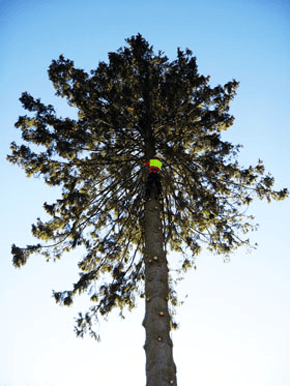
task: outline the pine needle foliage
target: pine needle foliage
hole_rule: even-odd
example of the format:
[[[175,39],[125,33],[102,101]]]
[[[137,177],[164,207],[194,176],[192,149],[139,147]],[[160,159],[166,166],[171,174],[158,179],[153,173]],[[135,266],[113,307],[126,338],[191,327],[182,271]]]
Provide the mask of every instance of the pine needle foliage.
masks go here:
[[[23,168],[27,176],[41,176],[48,185],[62,187],[62,196],[52,204],[44,202],[44,208],[51,218],[45,222],[38,219],[31,232],[41,243],[23,248],[12,245],[13,263],[17,268],[24,265],[31,254],[38,253],[49,259],[58,259],[65,253],[81,247],[81,256],[79,260],[79,280],[68,290],[53,293],[57,303],[71,305],[77,294],[88,293],[93,304],[85,315],[80,314],[76,324],[76,333],[81,336],[86,332],[97,338],[93,328],[93,319],[100,315],[107,316],[113,308],[135,307],[136,299],[144,292],[144,182],[146,178],[145,162],[158,151],[163,155],[162,181],[163,193],[161,204],[163,244],[165,250],[179,252],[181,257],[180,272],[194,266],[196,257],[204,247],[216,253],[226,256],[241,246],[249,243],[247,233],[255,228],[252,216],[245,216],[245,207],[249,206],[254,198],[281,200],[287,196],[287,190],[273,191],[274,178],[265,172],[264,164],[259,160],[257,165],[244,168],[238,164],[239,147],[223,140],[220,134],[233,125],[234,117],[228,112],[239,83],[234,79],[223,86],[210,87],[210,78],[199,74],[195,58],[190,50],[177,49],[177,58],[171,62],[160,50],[157,55],[146,40],[139,34],[126,40],[126,46],[108,54],[108,63],[100,62],[97,68],[89,73],[75,67],[74,62],[61,56],[50,64],[48,75],[58,95],[79,111],[77,119],[57,117],[54,107],[24,92],[19,100],[30,115],[20,116],[15,126],[22,131],[23,144],[12,143],[8,161]],[[171,280],[170,302],[176,306],[175,289]]]

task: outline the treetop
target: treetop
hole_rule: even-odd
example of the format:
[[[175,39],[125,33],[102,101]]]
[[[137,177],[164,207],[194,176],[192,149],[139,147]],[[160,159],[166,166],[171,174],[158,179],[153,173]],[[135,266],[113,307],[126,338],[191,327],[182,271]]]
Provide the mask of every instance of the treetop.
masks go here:
[[[245,209],[255,197],[269,201],[284,199],[288,194],[287,189],[274,190],[274,177],[266,173],[261,160],[255,166],[241,167],[238,162],[239,145],[234,145],[222,139],[222,132],[233,126],[234,118],[228,111],[239,84],[236,80],[214,87],[209,86],[210,77],[198,74],[197,61],[190,50],[178,48],[176,60],[171,61],[160,51],[156,54],[147,41],[139,34],[126,40],[126,46],[108,54],[108,63],[102,62],[89,73],[75,67],[74,62],[61,56],[50,64],[48,74],[58,96],[66,99],[69,105],[77,109],[78,119],[57,117],[55,109],[25,92],[19,100],[30,115],[20,116],[15,126],[22,131],[23,144],[12,143],[8,161],[23,168],[28,176],[42,177],[47,185],[62,187],[62,195],[55,203],[44,203],[44,208],[52,219],[43,223],[39,218],[32,228],[32,234],[43,243],[21,248],[14,245],[12,249],[14,266],[19,267],[24,264],[31,253],[42,253],[47,259],[60,258],[62,254],[79,246],[84,253],[79,262],[80,278],[71,291],[55,292],[55,300],[70,305],[75,294],[87,291],[103,275],[111,274],[111,283],[102,284],[91,295],[91,299],[96,305],[94,309],[106,315],[114,306],[134,306],[136,292],[142,292],[144,241],[143,237],[144,223],[144,181],[146,177],[145,162],[159,152],[163,156],[162,183],[163,187],[162,212],[162,226],[165,250],[181,252],[182,259],[180,271],[194,265],[194,259],[204,246],[224,256],[250,241],[244,236],[255,227],[251,216],[245,215]],[[79,319],[79,331],[82,331],[84,319]]]

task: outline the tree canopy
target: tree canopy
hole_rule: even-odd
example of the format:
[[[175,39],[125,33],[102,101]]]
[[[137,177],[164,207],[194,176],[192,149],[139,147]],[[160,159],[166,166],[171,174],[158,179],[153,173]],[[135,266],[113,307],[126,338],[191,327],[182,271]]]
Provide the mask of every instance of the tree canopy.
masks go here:
[[[24,265],[32,253],[38,253],[49,259],[58,259],[65,253],[80,247],[79,280],[68,290],[53,293],[57,302],[70,306],[77,294],[88,292],[93,305],[86,315],[80,315],[75,328],[80,336],[87,330],[93,335],[92,316],[106,315],[114,308],[135,307],[136,297],[144,295],[144,196],[145,162],[158,151],[163,157],[162,182],[163,187],[162,208],[162,231],[165,251],[178,251],[181,257],[180,272],[194,266],[196,257],[203,248],[222,255],[227,255],[243,245],[250,245],[247,233],[255,228],[252,217],[245,214],[245,207],[249,206],[254,198],[281,200],[287,196],[287,190],[274,191],[274,177],[265,173],[263,162],[259,160],[256,165],[245,168],[238,163],[239,146],[223,140],[222,133],[233,125],[235,119],[228,110],[239,86],[236,80],[214,87],[210,86],[210,78],[199,74],[196,60],[191,51],[178,49],[176,60],[170,61],[161,50],[157,54],[146,40],[139,34],[126,40],[126,46],[108,54],[108,63],[102,62],[90,73],[75,67],[74,62],[61,56],[50,64],[48,74],[58,96],[66,99],[69,105],[77,109],[78,119],[58,117],[53,105],[47,105],[25,92],[20,99],[28,115],[20,116],[15,126],[22,131],[23,144],[12,143],[9,161],[22,167],[28,176],[42,177],[47,185],[62,187],[62,196],[53,203],[44,203],[44,209],[50,216],[50,220],[43,222],[40,218],[32,227],[32,234],[41,242],[24,247],[12,246],[13,262],[16,267]],[[172,285],[170,300],[175,303],[174,287]]]

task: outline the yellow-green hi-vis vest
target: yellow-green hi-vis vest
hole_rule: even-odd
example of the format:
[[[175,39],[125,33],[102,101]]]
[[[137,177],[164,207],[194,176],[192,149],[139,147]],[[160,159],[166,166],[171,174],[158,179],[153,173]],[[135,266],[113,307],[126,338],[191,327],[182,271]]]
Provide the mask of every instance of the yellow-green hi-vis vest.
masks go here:
[[[149,164],[149,173],[160,173],[161,168],[162,166],[162,162],[160,160],[156,159],[150,159]]]
[[[162,166],[162,162],[156,159],[151,159],[149,164],[149,168],[151,167],[155,167],[159,169],[161,169]]]

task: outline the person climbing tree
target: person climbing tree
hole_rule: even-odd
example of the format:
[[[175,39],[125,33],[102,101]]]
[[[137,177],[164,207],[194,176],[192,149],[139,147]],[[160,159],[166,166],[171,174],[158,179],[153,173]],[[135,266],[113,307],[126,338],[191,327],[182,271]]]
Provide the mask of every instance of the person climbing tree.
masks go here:
[[[147,175],[145,186],[145,200],[147,200],[155,196],[155,200],[159,198],[162,192],[162,188],[161,179],[160,173],[162,165],[161,158],[162,157],[160,153],[157,153],[154,157],[145,163],[146,164],[144,165],[149,167],[149,172],[145,174]]]

